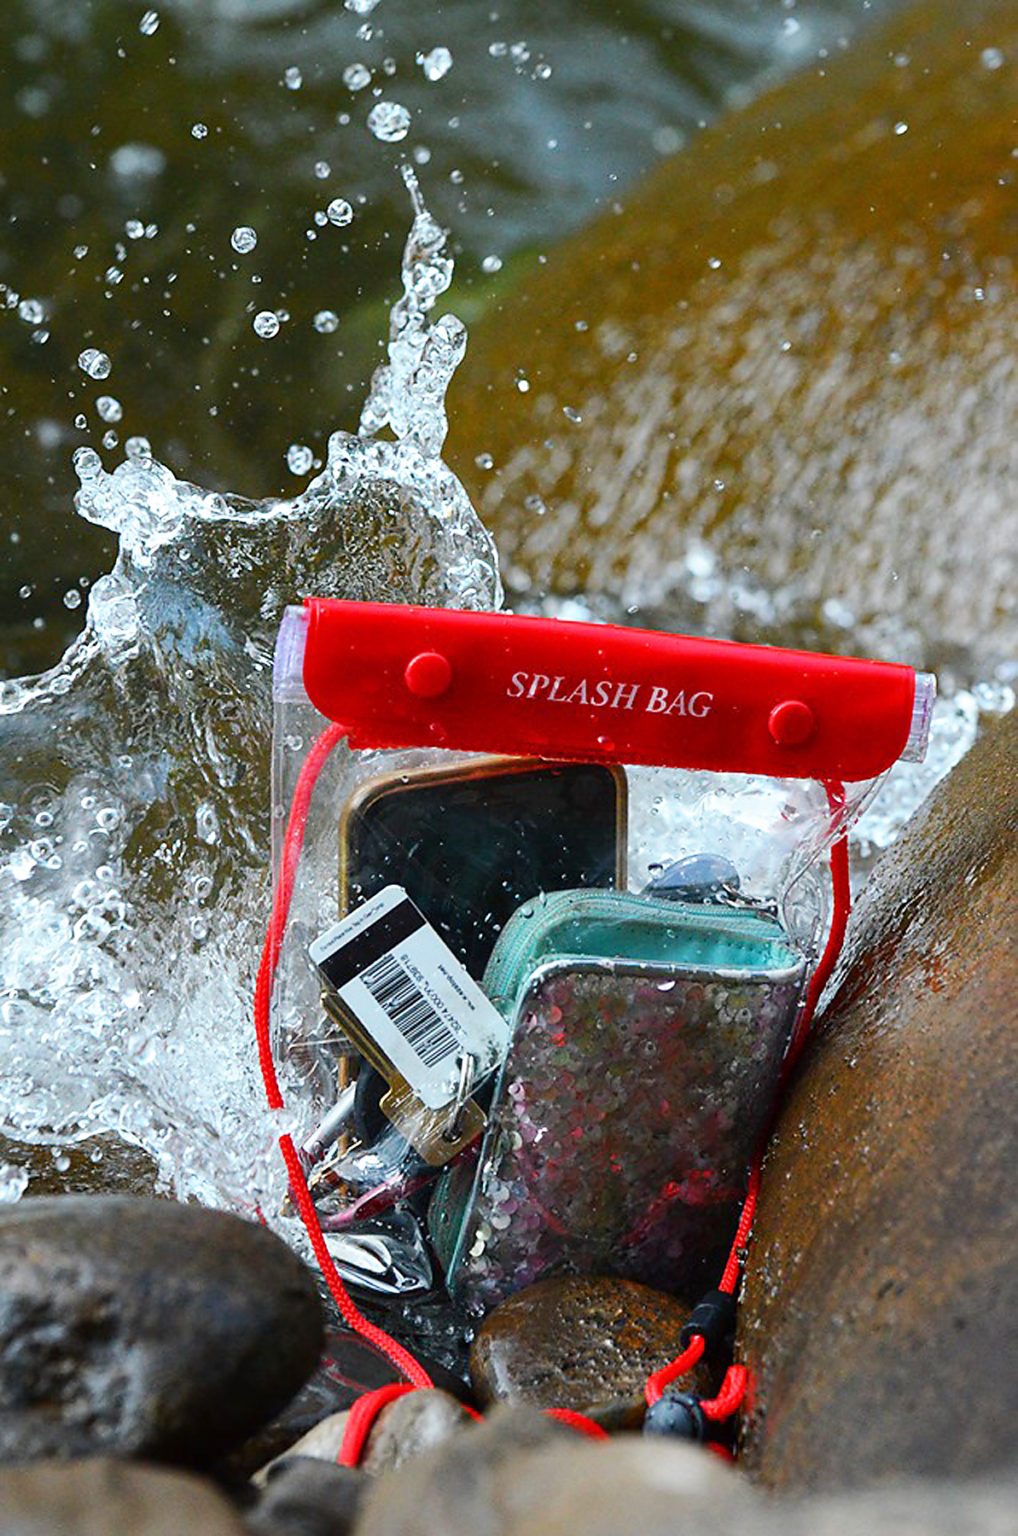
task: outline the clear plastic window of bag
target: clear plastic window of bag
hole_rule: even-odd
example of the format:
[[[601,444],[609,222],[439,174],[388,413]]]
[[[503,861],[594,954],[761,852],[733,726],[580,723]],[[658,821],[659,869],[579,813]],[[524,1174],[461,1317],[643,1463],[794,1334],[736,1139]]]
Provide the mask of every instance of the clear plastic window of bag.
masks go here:
[[[312,705],[301,674],[308,618],[295,608],[287,614],[276,655],[273,781],[274,880],[291,888],[272,1006],[272,1050],[326,1241],[347,1278],[377,1290],[443,1282],[475,1311],[550,1273],[606,1271],[673,1288],[705,1283],[731,1234],[754,1145],[765,1128],[806,991],[831,918],[826,852],[877,789],[881,775],[833,787],[808,778],[607,761],[603,735],[597,760],[437,746],[351,748],[341,726]],[[596,685],[517,671],[507,690],[590,700]],[[618,683],[614,699],[619,713],[641,703],[634,683]],[[291,848],[295,815],[304,833],[298,864]],[[697,701],[675,692],[674,705],[683,716]],[[647,706],[674,702],[645,690]]]

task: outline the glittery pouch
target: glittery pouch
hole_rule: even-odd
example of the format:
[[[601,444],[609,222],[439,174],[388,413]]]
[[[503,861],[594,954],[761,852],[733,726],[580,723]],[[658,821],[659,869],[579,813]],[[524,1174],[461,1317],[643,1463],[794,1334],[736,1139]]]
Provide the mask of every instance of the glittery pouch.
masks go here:
[[[806,977],[807,962],[772,915],[751,909],[647,898],[624,892],[579,890],[556,893],[522,907],[508,924],[485,972],[485,988],[513,1026],[512,1046],[497,1080],[480,1155],[446,1170],[432,1198],[428,1225],[451,1291],[474,1312],[485,1311],[509,1294],[553,1273],[613,1274],[692,1294],[710,1279],[732,1236],[754,1146],[766,1123]]]

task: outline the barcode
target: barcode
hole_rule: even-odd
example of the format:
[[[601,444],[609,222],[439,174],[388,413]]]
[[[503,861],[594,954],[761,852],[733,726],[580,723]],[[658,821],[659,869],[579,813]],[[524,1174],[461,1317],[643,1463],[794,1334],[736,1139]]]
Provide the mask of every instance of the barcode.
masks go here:
[[[446,1057],[455,1056],[460,1049],[459,1040],[401,964],[388,953],[361,972],[360,980],[425,1065],[432,1068]]]

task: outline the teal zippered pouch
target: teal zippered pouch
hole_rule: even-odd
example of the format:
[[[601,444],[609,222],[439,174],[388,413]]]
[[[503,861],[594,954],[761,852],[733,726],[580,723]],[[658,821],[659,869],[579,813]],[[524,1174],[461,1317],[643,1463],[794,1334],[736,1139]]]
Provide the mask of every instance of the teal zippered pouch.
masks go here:
[[[732,1235],[754,1146],[767,1121],[809,965],[770,911],[722,902],[693,902],[601,889],[552,892],[520,907],[506,925],[487,966],[483,986],[511,1027],[510,1049],[497,1078],[480,1153],[445,1170],[428,1209],[430,1234],[452,1292],[473,1311],[483,1312],[516,1290],[554,1273],[614,1274],[692,1293],[711,1274]]]

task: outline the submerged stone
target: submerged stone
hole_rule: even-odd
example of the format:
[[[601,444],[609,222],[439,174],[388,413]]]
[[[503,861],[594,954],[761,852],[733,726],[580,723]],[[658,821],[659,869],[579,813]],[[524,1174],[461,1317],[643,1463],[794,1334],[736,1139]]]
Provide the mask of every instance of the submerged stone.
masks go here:
[[[798,1488],[870,1483],[894,1474],[961,1475],[1017,1463],[1013,1434],[1018,1410],[1018,1204],[1016,1196],[1018,1072],[1015,1031],[1018,1020],[1018,712],[1002,718],[937,790],[877,866],[852,922],[838,988],[785,1105],[767,1162],[740,1318],[738,1350],[751,1369],[752,1388],[744,1451],[748,1466],[772,1488]]]
[[[450,458],[499,543],[509,584],[517,589],[601,592],[734,637],[820,641],[930,663],[968,651],[977,670],[1013,653],[1018,642],[1018,510],[1011,490],[1018,472],[1018,366],[1012,341],[1018,319],[1013,220],[1018,73],[983,63],[988,48],[1011,60],[1018,52],[1018,15],[993,4],[913,3],[889,23],[711,127],[590,228],[564,244],[479,327],[452,394]]]
[[[476,1337],[471,1352],[471,1379],[482,1404],[504,1399],[523,1401],[544,1408],[569,1408],[607,1421],[614,1427],[639,1427],[643,1405],[642,1390],[647,1376],[682,1352],[681,1333],[692,1309],[675,1298],[635,1282],[603,1277],[569,1277],[542,1281],[510,1297],[487,1316]],[[682,1383],[709,1394],[711,1382],[710,1372],[701,1366]]]
[[[111,1453],[198,1464],[218,1457],[279,1410],[313,1369],[322,1343],[321,1307],[313,1277],[301,1260],[268,1230],[220,1212],[162,1201],[115,1197],[70,1196],[27,1200],[0,1214],[0,1462]]]

